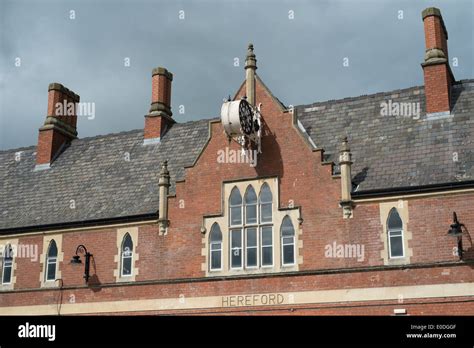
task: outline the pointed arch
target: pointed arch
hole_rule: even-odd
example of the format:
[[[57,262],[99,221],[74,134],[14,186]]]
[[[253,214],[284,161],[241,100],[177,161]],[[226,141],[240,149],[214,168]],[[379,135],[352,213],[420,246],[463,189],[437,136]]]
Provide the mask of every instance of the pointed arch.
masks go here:
[[[256,224],[258,220],[257,219],[257,196],[255,191],[252,185],[249,185],[246,190],[244,198],[245,208],[245,223],[248,224]]]
[[[122,240],[121,249],[121,276],[132,276],[133,272],[133,241],[129,233],[127,232],[124,236]]]
[[[13,250],[10,244],[7,244],[4,249],[3,255],[2,276],[2,284],[10,284],[12,280],[13,259],[14,255],[13,254]]]
[[[231,192],[229,199],[229,207],[230,225],[233,226],[238,226],[242,225],[242,198],[241,194],[239,190],[235,185]]]
[[[282,263],[285,267],[285,265],[295,265],[295,232],[293,224],[290,217],[287,214],[283,219],[280,232],[281,236],[281,247]]]
[[[273,196],[270,188],[268,184],[264,183],[261,188],[259,196],[259,201],[260,223],[265,223],[272,222]]]
[[[56,281],[57,264],[58,250],[56,242],[53,238],[49,244],[47,251],[46,258],[46,264],[45,281]]]
[[[220,227],[218,223],[214,223],[211,228],[209,236],[209,258],[210,270],[218,270],[222,269],[222,233]]]
[[[403,222],[396,208],[392,208],[389,213],[387,220],[387,227],[389,251],[389,258],[401,258],[405,256],[404,243]]]

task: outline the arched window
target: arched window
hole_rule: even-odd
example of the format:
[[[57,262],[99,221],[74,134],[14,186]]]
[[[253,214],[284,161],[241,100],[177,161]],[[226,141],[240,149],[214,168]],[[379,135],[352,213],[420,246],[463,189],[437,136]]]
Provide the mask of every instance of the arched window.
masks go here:
[[[242,198],[240,192],[237,187],[234,187],[231,192],[230,199],[229,198],[230,220],[230,225],[233,226],[238,226],[242,225]]]
[[[7,284],[11,283],[12,274],[13,258],[13,250],[10,244],[9,244],[5,246],[3,258],[2,275],[2,284]]]
[[[260,223],[265,223],[272,222],[272,193],[268,185],[269,184],[264,183],[262,187],[260,193],[259,199],[260,215]]]
[[[133,253],[133,242],[131,236],[127,232],[123,238],[121,249],[121,276],[130,276],[132,275]]]
[[[282,259],[282,265],[293,265],[295,262],[295,233],[293,225],[291,220],[289,216],[285,216],[282,222],[281,229],[281,237]]]
[[[389,249],[389,254],[390,258],[399,258],[404,257],[403,234],[403,223],[398,213],[397,209],[392,208],[389,214],[387,222],[388,239]]]
[[[247,189],[244,197],[245,209],[245,246],[246,250],[245,259],[245,263],[247,268],[258,267],[258,245],[257,230],[258,230],[256,226],[250,227],[246,226],[257,225],[257,196],[253,187],[250,184]]]
[[[210,255],[209,254],[210,266],[210,270],[218,270],[222,269],[222,235],[221,230],[218,224],[214,223],[212,226],[209,237],[209,241],[210,245],[209,249]]]
[[[46,260],[46,273],[45,280],[48,281],[55,281],[56,277],[57,259],[58,251],[56,243],[53,239],[51,241],[48,248]]]
[[[248,224],[256,224],[257,222],[257,196],[255,192],[255,191],[251,185],[249,185],[246,191],[244,200],[245,202],[245,223]]]

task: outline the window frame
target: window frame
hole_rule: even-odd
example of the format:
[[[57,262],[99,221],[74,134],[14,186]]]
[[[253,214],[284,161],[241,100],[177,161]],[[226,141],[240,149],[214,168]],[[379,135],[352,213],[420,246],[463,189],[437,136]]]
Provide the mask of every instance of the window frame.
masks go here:
[[[296,233],[295,228],[290,216],[289,215],[285,215],[282,220],[280,228],[280,240],[281,248],[280,246],[281,252],[281,266],[284,267],[291,267],[295,265],[296,263]],[[284,251],[284,247],[287,245],[292,245],[293,247],[293,262],[291,263],[285,263]],[[291,224],[293,230],[293,234],[290,236],[284,236],[283,233],[283,225],[285,221],[286,218],[288,218]],[[284,243],[284,238],[289,238],[291,237],[292,239],[292,243]]]
[[[222,271],[223,269],[223,255],[224,257],[223,239],[222,230],[221,230],[219,225],[216,221],[212,226],[210,231],[209,238],[209,271],[211,272]],[[220,268],[213,268],[212,265],[212,253],[218,251],[220,251]],[[218,226],[216,227],[219,228],[220,237],[220,241],[216,242],[217,241],[211,241],[212,234],[213,232],[214,226]],[[216,244],[219,244],[219,249],[215,250],[212,249],[212,246]]]
[[[405,258],[406,254],[405,251],[404,238],[404,234],[403,221],[397,209],[396,208],[392,208],[389,212],[386,225],[387,227],[387,232],[388,252],[388,256],[389,260],[394,259],[401,259]],[[402,255],[400,256],[392,256],[392,247],[391,238],[393,237],[397,237],[401,238]],[[391,228],[390,229],[389,221],[393,213],[396,213],[402,224],[401,229]],[[397,235],[393,236],[392,233],[400,233],[400,235]]]
[[[300,249],[298,242],[299,228],[296,222],[301,214],[301,207],[279,208],[279,203],[278,177],[270,177],[244,180],[235,180],[223,182],[221,203],[222,209],[220,214],[203,215],[203,233],[201,255],[203,255],[201,269],[205,271],[207,276],[229,276],[249,274],[264,274],[283,271],[298,270],[303,258],[297,254]],[[291,219],[295,235],[284,239],[289,245],[285,245],[286,262],[282,268],[282,258],[280,230],[282,220],[286,215]],[[218,269],[219,243],[210,243],[209,234],[215,223],[219,224],[222,232],[222,267]],[[254,192],[258,193],[257,209],[255,211],[255,197]],[[254,231],[252,227],[256,228],[257,237],[255,246]],[[262,213],[267,217],[262,221]],[[213,258],[214,264],[210,263]],[[217,240],[215,235],[213,240]]]
[[[260,252],[259,233],[259,227],[257,226],[246,226],[244,230],[245,230],[244,242],[245,250],[245,269],[256,269],[260,268],[260,264],[259,259]],[[251,249],[255,249],[256,251],[256,265],[252,266],[248,266],[248,250]],[[252,228],[255,232],[255,246],[253,246],[249,247],[247,242],[248,236],[248,230]]]
[[[260,260],[260,267],[263,268],[273,268],[275,265],[275,256],[274,258],[275,243],[274,232],[275,234],[274,225],[272,224],[267,224],[269,225],[265,225],[259,226],[259,238],[261,242],[260,248],[261,252]],[[268,245],[263,245],[263,230],[266,226],[271,228],[271,232],[272,242],[270,246]],[[272,259],[271,265],[263,265],[263,248],[267,248],[271,246],[272,251],[271,255],[271,259]]]
[[[130,234],[128,232],[123,236],[122,240],[120,252],[120,277],[124,278],[127,277],[133,277],[134,269],[133,264],[134,266],[134,259],[133,254],[134,254],[133,250],[134,246],[133,244],[133,240]],[[130,240],[132,247],[132,249],[128,251],[131,255],[125,255],[124,245],[127,237],[127,235]],[[130,274],[125,274],[123,273],[124,267],[124,260],[125,258],[130,259]]]
[[[261,225],[266,224],[272,224],[274,223],[273,204],[273,193],[270,187],[267,183],[263,183],[261,187],[259,193],[257,197],[258,201],[258,218],[257,222]],[[271,220],[269,221],[261,221],[261,217],[262,215],[261,211],[263,205],[267,205],[269,204],[271,208],[270,210],[271,212]],[[272,197],[270,202],[266,202],[262,203],[261,200],[262,192],[264,188],[264,187],[268,188]]]
[[[234,227],[230,228],[229,235],[229,268],[232,270],[243,270],[244,268],[245,261],[244,256],[245,247],[244,242],[244,231],[243,227],[236,228]],[[233,265],[232,258],[234,250],[235,249],[240,249],[240,267],[234,267]],[[239,231],[240,233],[240,242],[241,240],[240,248],[235,248],[232,246],[233,240],[232,236],[234,232],[236,232]]]
[[[228,224],[229,228],[242,226],[243,228],[244,222],[244,199],[241,194],[240,191],[237,186],[234,186],[231,191],[228,199],[229,205],[229,209]],[[232,221],[232,216],[233,218],[232,212],[232,208],[238,208],[236,207],[240,207],[240,224],[233,224]],[[235,191],[239,194],[241,202],[239,205],[233,205],[231,201],[232,196]]]
[[[46,255],[44,282],[46,283],[49,282],[55,282],[57,277],[58,267],[58,256],[59,252],[56,241],[52,239],[49,244]],[[49,279],[49,271],[52,264],[54,264],[54,279]],[[56,248],[56,256],[50,256],[50,251],[53,244],[53,242]]]
[[[14,258],[13,254],[13,250],[11,246],[11,244],[7,244],[4,249],[4,254],[2,258],[2,265],[1,284],[4,285],[8,285],[12,284],[13,272],[13,258]],[[5,268],[9,268],[10,270],[9,277],[9,281],[7,282],[4,281],[5,273]],[[7,256],[7,250],[11,250],[8,253],[11,254],[8,260],[9,265],[7,267],[6,254]]]

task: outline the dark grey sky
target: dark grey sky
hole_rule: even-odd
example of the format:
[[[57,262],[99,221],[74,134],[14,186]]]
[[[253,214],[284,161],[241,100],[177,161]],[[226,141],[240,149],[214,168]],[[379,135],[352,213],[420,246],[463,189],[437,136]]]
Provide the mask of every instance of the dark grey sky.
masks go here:
[[[473,26],[474,6],[472,0],[420,1],[349,1],[246,1],[242,0],[174,1],[109,1],[72,0],[66,1],[0,0],[0,150],[36,144],[38,129],[43,123],[46,115],[48,83],[60,82],[81,96],[81,101],[96,103],[96,119],[80,118],[78,124],[79,137],[83,137],[142,128],[151,97],[151,69],[162,65],[174,74],[172,97],[172,107],[175,119],[179,122],[218,116],[223,97],[234,93],[244,79],[243,63],[248,42],[254,42],[258,63],[258,73],[275,95],[286,104],[296,105],[408,87],[423,84],[421,64],[424,54],[424,38],[421,12],[425,7],[435,6],[441,9],[449,35],[449,55],[458,59],[459,65],[452,68],[456,79],[474,78],[474,61]],[[349,57],[349,67],[343,67],[343,57]],[[235,57],[240,59],[240,67],[233,66]],[[124,61],[128,56],[131,66],[125,68]],[[21,58],[21,67],[14,66],[17,58]],[[185,114],[178,113],[180,105],[184,106]],[[70,10],[75,11],[75,19],[70,19]],[[403,19],[398,19],[399,10],[403,11]],[[185,18],[179,19],[181,9]]]

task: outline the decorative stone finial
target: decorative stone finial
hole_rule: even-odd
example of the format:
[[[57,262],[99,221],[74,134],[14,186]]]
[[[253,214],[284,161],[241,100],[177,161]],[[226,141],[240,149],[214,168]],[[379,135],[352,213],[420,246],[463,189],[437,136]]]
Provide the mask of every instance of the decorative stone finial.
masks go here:
[[[169,176],[169,172],[167,167],[168,165],[168,160],[165,160],[162,164],[160,174],[160,176]]]

